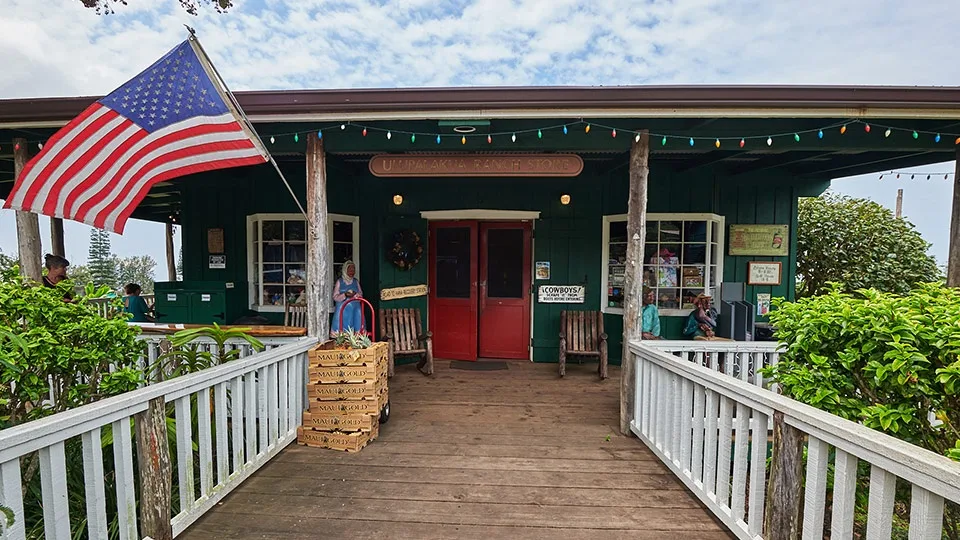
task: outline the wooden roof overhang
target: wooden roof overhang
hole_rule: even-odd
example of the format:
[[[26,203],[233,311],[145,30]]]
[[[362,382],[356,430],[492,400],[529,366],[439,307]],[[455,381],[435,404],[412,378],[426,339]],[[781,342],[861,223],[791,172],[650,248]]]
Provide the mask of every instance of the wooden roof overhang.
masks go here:
[[[380,152],[578,152],[588,160],[607,160],[613,168],[623,164],[632,139],[629,133],[641,129],[670,136],[667,146],[653,140],[651,160],[681,172],[712,169],[731,175],[767,172],[824,179],[916,166],[955,159],[954,135],[935,142],[931,133],[960,133],[960,87],[725,86],[642,86],[638,87],[515,87],[260,91],[235,93],[239,102],[265,141],[274,135],[277,143],[267,145],[279,160],[299,160],[305,149],[305,136],[295,142],[291,134],[324,129],[326,150],[340,159],[363,161]],[[0,99],[0,198],[8,193],[13,181],[12,139],[44,140],[99,97]],[[179,180],[156,185],[134,215],[139,218],[165,222],[180,204]],[[451,120],[472,121],[481,126],[465,145],[453,134]],[[808,131],[828,126],[823,139]],[[841,137],[838,125],[849,121],[849,129]],[[770,147],[765,144],[766,135],[779,134]],[[894,127],[894,136],[884,137],[885,126]],[[740,136],[748,139],[743,149],[736,143]],[[534,131],[551,126],[540,139]],[[362,137],[361,126],[370,128],[370,136]],[[925,134],[915,139],[909,134],[913,129]],[[521,132],[516,142],[504,134]],[[492,144],[486,143],[486,133],[495,133]],[[583,131],[584,122],[594,128],[589,135]],[[799,142],[793,141],[793,132],[804,133]],[[869,134],[863,128],[868,122],[875,127]],[[566,136],[559,127],[566,124],[571,128]],[[444,135],[441,145],[435,142],[436,133]],[[713,144],[715,137],[723,140],[720,149]],[[398,134],[388,140],[384,135],[389,130]],[[410,132],[419,134],[415,143],[410,142]],[[612,127],[623,135],[611,137]],[[693,147],[687,141],[691,136],[697,141]]]

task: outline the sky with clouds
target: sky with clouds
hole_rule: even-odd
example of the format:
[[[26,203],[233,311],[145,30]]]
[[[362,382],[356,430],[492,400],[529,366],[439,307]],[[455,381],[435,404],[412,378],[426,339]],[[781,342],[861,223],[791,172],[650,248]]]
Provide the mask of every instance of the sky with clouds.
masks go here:
[[[262,89],[505,85],[776,84],[960,85],[960,64],[950,38],[960,24],[960,9],[955,0],[892,1],[888,0],[678,0],[672,1],[570,0],[234,0],[235,8],[223,16],[206,7],[196,16],[187,15],[176,0],[128,0],[111,15],[98,15],[75,0],[4,0],[0,20],[0,48],[3,52],[0,98],[107,94],[161,56],[185,37],[184,23],[196,29],[213,61],[233,90]],[[946,261],[952,181],[926,178],[926,172],[953,172],[952,162],[919,169],[918,180],[878,180],[878,175],[834,181],[835,191],[872,199],[893,208],[898,187],[904,188],[904,214],[921,230],[941,264]],[[124,237],[113,236],[114,251],[121,255],[151,254],[163,268],[163,225],[131,222]],[[89,228],[72,222],[66,224],[68,259],[85,261]],[[13,213],[0,209],[0,250],[6,253],[17,250]],[[44,238],[48,238],[45,218],[41,220]]]

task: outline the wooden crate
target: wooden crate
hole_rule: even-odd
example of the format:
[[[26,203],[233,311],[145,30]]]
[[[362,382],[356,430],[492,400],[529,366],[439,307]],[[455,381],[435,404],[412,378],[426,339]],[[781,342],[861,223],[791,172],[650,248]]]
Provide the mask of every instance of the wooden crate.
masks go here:
[[[309,403],[309,412],[319,414],[379,414],[380,410],[386,405],[388,398],[388,391],[373,399],[330,400],[311,399]]]
[[[386,342],[377,342],[367,349],[355,349],[341,350],[335,349],[333,341],[328,341],[308,352],[308,364],[313,367],[330,367],[376,365],[382,362],[386,364],[388,357],[388,346]]]
[[[386,362],[381,363],[352,366],[320,367],[314,366],[308,367],[308,379],[310,384],[349,383],[361,383],[369,381],[374,381],[386,379],[388,366]]]
[[[377,425],[379,414],[360,413],[348,414],[338,414],[318,413],[312,412],[303,412],[303,427],[315,430],[325,431],[362,432],[371,432]]]
[[[380,396],[386,392],[387,388],[385,381],[378,380],[361,383],[312,384],[307,385],[308,398],[312,400],[317,399],[322,401],[337,400],[357,400],[364,399],[375,400],[380,398]]]
[[[357,432],[353,433],[331,432],[318,431],[310,429],[298,428],[298,435],[297,439],[298,443],[307,446],[321,448],[326,448],[350,452],[358,452],[371,441],[376,439],[378,435],[378,425],[370,432]]]

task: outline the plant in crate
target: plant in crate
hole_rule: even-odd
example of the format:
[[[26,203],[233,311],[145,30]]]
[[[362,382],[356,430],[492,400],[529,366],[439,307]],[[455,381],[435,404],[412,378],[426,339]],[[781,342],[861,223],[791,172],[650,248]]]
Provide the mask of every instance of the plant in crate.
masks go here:
[[[333,339],[336,349],[342,350],[359,349],[368,349],[373,345],[369,336],[362,332],[356,332],[347,330],[333,334]]]

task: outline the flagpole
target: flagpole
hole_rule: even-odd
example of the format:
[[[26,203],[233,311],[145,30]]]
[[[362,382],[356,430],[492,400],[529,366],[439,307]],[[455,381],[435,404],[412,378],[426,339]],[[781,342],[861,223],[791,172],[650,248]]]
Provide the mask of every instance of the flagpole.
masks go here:
[[[309,218],[306,212],[273,156],[268,150],[257,132],[245,114],[234,96],[217,70],[215,66],[210,60],[198,39],[193,28],[186,25],[185,26],[190,34],[190,43],[196,47],[198,54],[198,58],[205,68],[209,68],[229,100],[228,104],[236,115],[240,116],[245,125],[246,130],[255,138],[258,146],[266,155],[288,190],[305,219],[309,222]]]

